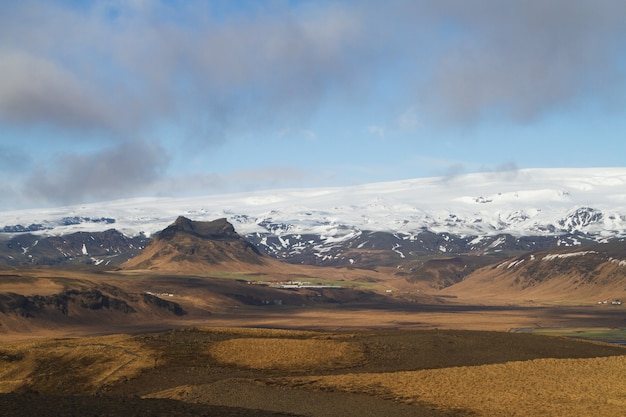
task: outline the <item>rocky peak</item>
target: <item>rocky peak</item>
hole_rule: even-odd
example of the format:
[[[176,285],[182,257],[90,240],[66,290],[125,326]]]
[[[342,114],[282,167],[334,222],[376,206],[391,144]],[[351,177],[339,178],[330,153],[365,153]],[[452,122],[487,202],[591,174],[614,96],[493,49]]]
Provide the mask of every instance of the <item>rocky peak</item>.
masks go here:
[[[179,216],[174,223],[169,226],[157,235],[157,239],[170,240],[179,233],[186,234],[190,234],[197,237],[214,240],[226,240],[239,239],[240,237],[235,231],[234,226],[224,218],[219,219],[209,222],[193,221],[183,216]]]
[[[265,265],[267,261],[257,248],[236,233],[233,226],[227,220],[223,218],[208,222],[200,221],[193,221],[180,215],[176,221],[155,236],[141,253],[122,265],[122,268],[139,269],[189,271],[193,272],[206,270],[217,265],[221,268],[241,268],[241,264],[254,265]]]

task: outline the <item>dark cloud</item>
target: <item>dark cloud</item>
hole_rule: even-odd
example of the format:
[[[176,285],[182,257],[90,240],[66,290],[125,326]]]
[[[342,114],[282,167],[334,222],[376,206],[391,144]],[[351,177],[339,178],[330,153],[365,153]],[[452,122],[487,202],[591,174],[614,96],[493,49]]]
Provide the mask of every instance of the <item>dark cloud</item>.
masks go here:
[[[50,166],[36,170],[26,181],[25,186],[30,195],[30,200],[46,203],[69,204],[84,201],[94,201],[136,195],[138,191],[150,186],[160,179],[162,173],[169,161],[162,147],[154,143],[136,141],[132,143],[125,143],[93,153],[64,155],[56,158]]]
[[[7,40],[0,48],[0,117],[8,122],[26,124],[37,122],[56,124],[68,128],[89,127],[131,134],[160,120],[183,121],[191,130],[212,131],[233,128],[250,128],[310,111],[325,92],[351,82],[359,53],[365,50],[362,23],[343,7],[310,8],[300,13],[283,11],[276,14],[261,10],[252,16],[235,16],[224,21],[210,15],[204,2],[183,2],[181,11],[164,3],[94,2],[92,7],[78,10],[26,1],[0,18],[0,36]]]
[[[625,28],[626,2],[607,0],[502,1],[488,0],[397,1],[381,6],[376,2],[307,3],[299,8],[257,7],[250,13],[215,17],[203,2],[185,2],[175,6],[162,2],[97,2],[78,10],[63,7],[61,3],[21,2],[0,17],[2,42],[0,49],[0,118],[13,123],[47,122],[67,127],[89,127],[136,133],[160,118],[183,119],[194,137],[230,129],[252,128],[310,114],[326,93],[368,96],[368,82],[387,69],[396,67],[397,83],[414,88],[421,113],[428,112],[448,121],[466,122],[501,114],[522,122],[591,97],[601,103],[623,100]]]

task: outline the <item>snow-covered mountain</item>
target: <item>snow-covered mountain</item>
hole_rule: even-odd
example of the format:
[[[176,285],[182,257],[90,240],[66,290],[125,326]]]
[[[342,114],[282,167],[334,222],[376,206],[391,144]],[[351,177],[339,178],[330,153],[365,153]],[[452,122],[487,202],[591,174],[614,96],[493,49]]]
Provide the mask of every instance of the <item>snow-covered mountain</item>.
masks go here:
[[[436,253],[498,250],[512,243],[520,250],[556,245],[574,245],[626,237],[626,168],[593,168],[589,169],[525,169],[512,171],[461,175],[452,177],[438,177],[330,188],[274,190],[187,198],[138,198],[57,208],[0,212],[0,231],[7,239],[27,233],[40,236],[102,231],[114,228],[129,237],[149,236],[165,228],[181,215],[197,221],[225,218],[233,224],[237,232],[275,256],[300,262],[306,257],[312,264],[314,259],[354,262],[345,252],[379,248],[395,253],[399,259],[424,250]]]

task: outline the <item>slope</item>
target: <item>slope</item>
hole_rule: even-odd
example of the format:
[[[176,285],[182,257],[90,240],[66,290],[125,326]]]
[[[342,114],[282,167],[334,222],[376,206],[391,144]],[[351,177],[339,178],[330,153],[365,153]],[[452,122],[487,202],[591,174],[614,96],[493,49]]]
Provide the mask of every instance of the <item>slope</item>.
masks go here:
[[[232,225],[224,218],[208,222],[193,221],[185,217],[179,216],[175,222],[157,234],[140,254],[121,265],[121,269],[146,270],[182,273],[201,273],[210,270],[233,271],[242,271],[270,267],[277,262],[261,254],[258,249],[239,236],[235,231]]]
[[[442,294],[457,295],[466,298],[481,298],[485,300],[525,300],[583,303],[624,299],[626,295],[626,241],[592,245],[582,248],[573,248],[533,252],[479,269],[460,282],[442,290]]]

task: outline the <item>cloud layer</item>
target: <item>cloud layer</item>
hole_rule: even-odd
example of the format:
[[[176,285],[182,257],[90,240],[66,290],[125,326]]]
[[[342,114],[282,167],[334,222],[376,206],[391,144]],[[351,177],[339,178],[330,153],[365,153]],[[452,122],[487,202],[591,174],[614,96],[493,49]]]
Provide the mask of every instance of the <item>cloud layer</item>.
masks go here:
[[[326,102],[337,99],[348,108],[379,100],[381,84],[399,91],[398,106],[411,109],[394,122],[398,130],[422,125],[469,126],[496,119],[524,124],[577,107],[592,106],[608,110],[623,110],[626,79],[626,24],[626,3],[616,0],[498,1],[494,0],[390,1],[383,8],[378,1],[312,2],[271,2],[238,7],[229,2],[99,0],[88,2],[24,0],[0,5],[0,124],[16,129],[47,125],[67,134],[39,140],[46,146],[57,147],[62,155],[31,173],[22,173],[26,186],[48,202],[69,202],[123,195],[163,179],[173,155],[166,154],[177,147],[145,139],[160,125],[178,126],[181,154],[189,142],[196,149],[222,143],[233,134],[303,124]],[[96,140],[99,151],[75,152],[68,143]],[[8,159],[11,152],[23,152],[16,143],[1,143],[0,162]],[[384,129],[364,120],[363,125],[383,136]]]

